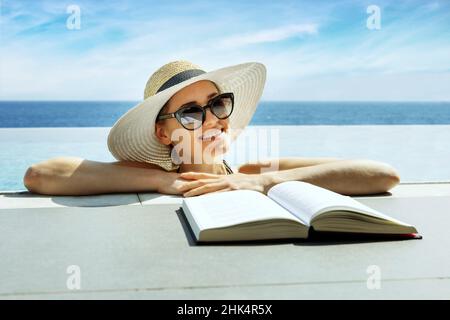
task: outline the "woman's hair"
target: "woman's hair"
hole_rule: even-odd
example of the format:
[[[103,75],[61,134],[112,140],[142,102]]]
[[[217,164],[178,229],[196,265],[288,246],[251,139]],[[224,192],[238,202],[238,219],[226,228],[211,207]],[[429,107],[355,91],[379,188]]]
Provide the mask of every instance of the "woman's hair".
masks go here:
[[[160,110],[155,120],[155,123],[159,121],[164,121],[162,120],[158,120],[159,116],[165,113],[166,113],[168,106],[169,101],[170,99],[163,105],[163,106]]]

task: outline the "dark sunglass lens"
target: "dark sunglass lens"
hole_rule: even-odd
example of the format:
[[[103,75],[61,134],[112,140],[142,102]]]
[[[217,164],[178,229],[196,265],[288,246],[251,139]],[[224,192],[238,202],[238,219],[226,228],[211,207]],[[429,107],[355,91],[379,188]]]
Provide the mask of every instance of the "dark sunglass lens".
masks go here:
[[[200,127],[202,124],[203,113],[201,107],[193,106],[194,107],[185,108],[181,114],[180,117],[181,123],[185,128],[190,129],[194,129]]]
[[[219,118],[224,119],[222,118],[226,118],[231,114],[233,107],[233,102],[231,98],[229,97],[221,97],[214,101],[211,108],[214,114]]]

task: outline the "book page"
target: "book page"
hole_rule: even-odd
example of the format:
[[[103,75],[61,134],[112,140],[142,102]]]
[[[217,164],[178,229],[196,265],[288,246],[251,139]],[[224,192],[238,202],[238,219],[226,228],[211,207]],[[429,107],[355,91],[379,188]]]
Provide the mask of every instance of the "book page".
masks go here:
[[[278,204],[263,194],[259,192],[251,190],[234,190],[232,191],[211,193],[183,199],[183,204],[189,209],[190,213],[200,229],[201,230],[224,227],[234,225],[251,222],[275,219],[285,219],[302,223],[295,217]]]
[[[309,223],[318,215],[323,212],[338,210],[345,210],[356,211],[380,219],[394,221],[403,224],[403,223],[392,218],[362,204],[349,196],[345,196],[324,188],[319,187],[312,184],[300,181],[288,181],[276,185],[269,190],[268,196],[300,219]]]

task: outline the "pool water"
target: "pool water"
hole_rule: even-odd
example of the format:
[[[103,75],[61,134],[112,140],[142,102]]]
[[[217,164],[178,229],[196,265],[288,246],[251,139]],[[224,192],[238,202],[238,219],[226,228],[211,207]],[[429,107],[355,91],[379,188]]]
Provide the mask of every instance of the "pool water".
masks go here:
[[[257,158],[288,157],[296,156],[303,157],[319,157],[364,158],[386,162],[394,166],[400,173],[402,182],[450,181],[450,125],[358,125],[352,126],[306,125],[304,126],[250,126],[231,147],[225,158],[232,166]],[[109,162],[115,160],[109,152],[106,144],[109,127],[84,128],[0,128],[0,191],[25,190],[23,183],[23,176],[27,168],[32,164],[55,156],[76,156],[91,160]],[[260,147],[256,147],[271,131],[273,134],[266,152]],[[258,133],[258,143],[242,143],[252,131]]]

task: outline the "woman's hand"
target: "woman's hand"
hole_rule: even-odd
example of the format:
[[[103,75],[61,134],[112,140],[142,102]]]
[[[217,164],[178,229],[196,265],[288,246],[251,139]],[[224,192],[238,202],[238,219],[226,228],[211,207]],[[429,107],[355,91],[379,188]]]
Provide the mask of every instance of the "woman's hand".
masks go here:
[[[157,187],[157,192],[159,193],[173,195],[181,195],[180,187],[184,185],[184,183],[188,182],[191,180],[187,180],[180,177],[180,173],[167,173],[158,184]]]
[[[220,175],[207,173],[193,172],[185,172],[180,174],[181,178],[186,179],[191,181],[182,183],[178,190],[186,197],[194,196],[214,192],[219,192],[243,189],[259,191],[259,192],[266,193],[271,186],[272,186],[270,176],[262,174],[250,174],[236,173],[228,175]]]

